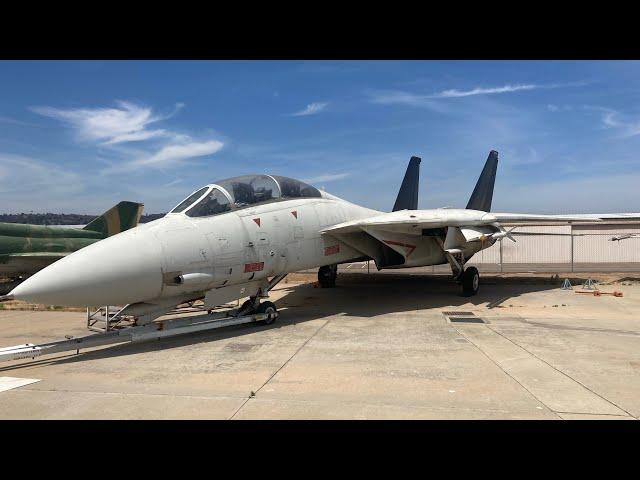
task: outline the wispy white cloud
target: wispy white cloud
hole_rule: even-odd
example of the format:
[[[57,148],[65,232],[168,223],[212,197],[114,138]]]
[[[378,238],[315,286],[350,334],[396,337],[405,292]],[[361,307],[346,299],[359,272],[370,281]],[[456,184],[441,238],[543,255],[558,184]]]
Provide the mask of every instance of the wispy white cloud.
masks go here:
[[[509,93],[526,90],[533,90],[542,87],[534,84],[518,84],[516,85],[506,85],[499,87],[491,87],[485,88],[479,87],[469,90],[465,90],[449,89],[429,96],[429,98],[452,98],[465,97],[477,95],[485,95],[494,94]]]
[[[605,107],[587,105],[583,107],[586,110],[590,110],[600,112],[602,125],[605,129],[612,129],[618,132],[622,138],[634,137],[635,136],[640,135],[640,120],[632,117],[617,110]]]
[[[308,104],[303,110],[290,114],[290,116],[307,116],[317,114],[325,110],[328,105],[328,102],[313,102],[315,103]]]
[[[154,114],[151,108],[137,105],[133,103],[124,101],[116,102],[117,107],[103,108],[90,108],[62,109],[46,106],[31,107],[31,110],[38,114],[60,120],[72,126],[76,131],[79,139],[83,141],[94,141],[101,142],[105,145],[148,140],[154,138],[171,136],[171,132],[164,129],[148,129],[150,125],[169,118],[182,108],[184,104],[177,104],[173,112],[164,116]]]
[[[180,178],[178,178],[164,184],[163,187],[171,187],[180,184],[184,182],[184,179]]]
[[[36,113],[62,121],[75,130],[79,141],[84,142],[94,142],[101,147],[106,148],[117,157],[117,161],[101,171],[102,174],[129,172],[149,167],[160,168],[168,168],[182,165],[186,160],[213,154],[220,150],[224,145],[222,141],[210,139],[195,139],[190,135],[163,128],[151,128],[153,124],[168,119],[185,106],[181,103],[176,104],[172,113],[160,115],[153,112],[152,108],[138,105],[128,101],[117,101],[116,107],[64,109],[43,106],[30,108]],[[143,144],[142,148],[132,149],[124,146],[132,142]]]
[[[183,164],[186,160],[211,155],[223,148],[224,144],[216,139],[209,141],[201,142],[191,141],[186,143],[166,145],[154,153],[131,161],[115,165],[102,170],[102,174],[109,174],[137,170],[148,167],[164,168],[177,166]]]
[[[439,100],[461,98],[482,95],[492,95],[534,90],[581,86],[586,85],[584,82],[571,82],[573,83],[555,84],[507,84],[502,86],[490,87],[478,87],[468,90],[448,89],[438,92],[430,94],[421,94],[404,91],[394,90],[367,92],[371,102],[379,104],[401,104],[419,107],[426,107],[436,109],[445,107],[439,107]]]
[[[449,110],[448,108],[440,102],[434,101],[430,95],[422,95],[404,91],[390,90],[384,91],[369,91],[367,94],[371,103],[386,105],[404,105],[416,107],[426,107],[443,113]]]
[[[330,182],[340,180],[348,177],[352,174],[348,173],[338,173],[336,174],[327,174],[321,175],[304,180],[305,182],[310,183]]]

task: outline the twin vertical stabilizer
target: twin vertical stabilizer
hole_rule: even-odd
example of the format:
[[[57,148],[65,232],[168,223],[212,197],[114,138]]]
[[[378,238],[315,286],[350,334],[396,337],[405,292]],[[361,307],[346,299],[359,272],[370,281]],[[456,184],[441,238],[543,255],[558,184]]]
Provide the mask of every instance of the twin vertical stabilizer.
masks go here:
[[[419,174],[419,169],[421,158],[412,155],[408,166],[392,211],[405,210],[417,210],[418,206]]]
[[[491,207],[498,162],[498,151],[492,150],[489,154],[483,169],[467,204],[466,209],[478,210],[487,212],[491,212]],[[392,211],[405,210],[418,210],[419,175],[419,171],[421,159],[415,156],[412,156],[406,171],[397,197],[394,205]]]
[[[490,212],[498,162],[498,151],[492,150],[489,154],[484,167],[466,207],[468,209]]]

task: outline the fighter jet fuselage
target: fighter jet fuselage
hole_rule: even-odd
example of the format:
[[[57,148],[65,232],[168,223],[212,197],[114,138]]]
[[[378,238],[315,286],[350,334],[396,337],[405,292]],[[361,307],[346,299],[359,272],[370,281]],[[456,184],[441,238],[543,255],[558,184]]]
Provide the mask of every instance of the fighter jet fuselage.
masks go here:
[[[449,263],[455,278],[462,282],[465,295],[477,293],[479,274],[474,267],[464,268],[466,261],[479,251],[510,235],[499,223],[505,218],[522,221],[541,220],[567,222],[571,217],[489,213],[498,155],[492,151],[466,209],[417,210],[418,157],[412,158],[393,211],[385,213],[356,205],[291,178],[266,175],[251,175],[219,181],[197,190],[164,217],[95,243],[58,261],[27,280],[13,290],[9,297],[47,304],[77,306],[126,305],[126,314],[149,321],[186,301],[202,298],[207,309],[239,298],[250,297],[255,308],[276,279],[290,272],[320,267],[319,280],[325,287],[335,282],[336,264],[371,258],[378,268],[401,268]]]

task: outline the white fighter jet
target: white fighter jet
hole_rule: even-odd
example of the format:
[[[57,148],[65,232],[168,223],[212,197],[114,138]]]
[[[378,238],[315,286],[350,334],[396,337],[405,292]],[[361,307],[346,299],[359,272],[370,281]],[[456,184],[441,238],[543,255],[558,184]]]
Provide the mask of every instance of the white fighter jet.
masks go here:
[[[65,306],[125,305],[123,313],[134,317],[140,325],[149,322],[187,301],[203,299],[206,309],[234,300],[249,297],[239,311],[245,313],[275,313],[274,303],[260,300],[268,296],[268,291],[288,273],[319,267],[318,280],[323,288],[335,285],[338,264],[372,259],[378,269],[405,268],[449,263],[455,279],[461,283],[464,295],[475,295],[480,287],[477,268],[464,265],[475,253],[490,246],[503,237],[512,238],[501,222],[519,223],[568,222],[579,219],[569,216],[490,213],[498,159],[498,153],[492,150],[465,209],[444,208],[417,210],[420,157],[411,158],[392,212],[385,213],[356,205],[294,179],[276,175],[247,175],[214,182],[197,190],[162,218],[97,242],[65,257],[27,279],[3,298]]]

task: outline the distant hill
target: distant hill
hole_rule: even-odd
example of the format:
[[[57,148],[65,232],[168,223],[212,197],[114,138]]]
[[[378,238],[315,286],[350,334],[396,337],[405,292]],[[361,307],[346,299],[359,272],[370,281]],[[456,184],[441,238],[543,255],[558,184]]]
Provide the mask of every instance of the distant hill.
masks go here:
[[[40,225],[85,225],[98,216],[96,215],[67,214],[47,213],[42,214],[32,213],[20,213],[18,214],[0,214],[0,222]],[[141,216],[140,223],[146,223],[157,219],[163,217],[166,213],[160,213],[156,214],[144,214]]]

